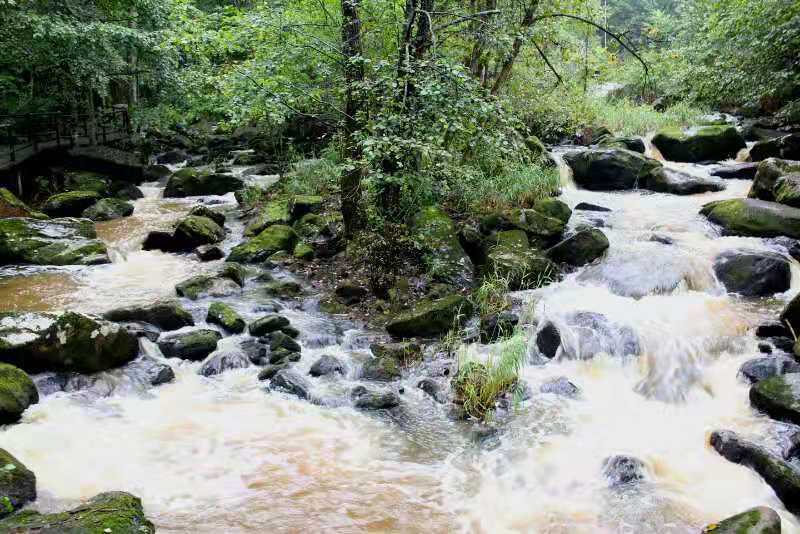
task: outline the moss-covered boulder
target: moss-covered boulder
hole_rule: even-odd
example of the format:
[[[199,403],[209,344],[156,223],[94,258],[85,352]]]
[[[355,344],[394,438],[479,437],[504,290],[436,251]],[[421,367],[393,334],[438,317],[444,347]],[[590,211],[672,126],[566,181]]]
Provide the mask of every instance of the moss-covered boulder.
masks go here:
[[[305,261],[309,261],[313,259],[315,255],[314,250],[310,245],[304,242],[298,242],[293,250],[292,255],[296,258]]]
[[[776,202],[796,208],[800,208],[800,172],[786,175],[779,178],[775,185],[775,198]]]
[[[38,391],[32,380],[24,371],[10,364],[0,363],[0,425],[17,421],[21,415],[30,405],[38,402],[39,398]]]
[[[0,312],[0,361],[12,364],[30,373],[46,371],[73,371],[83,373],[92,373],[120,366],[134,359],[138,354],[138,338],[117,324],[74,312],[46,313]]]
[[[800,332],[800,295],[797,295],[789,302],[783,310],[780,316],[780,325],[789,325],[792,331],[796,333]],[[789,334],[777,334],[780,336]]]
[[[271,225],[289,225],[292,220],[290,205],[287,200],[275,200],[267,202],[258,214],[245,228],[245,236],[251,237],[259,234]]]
[[[754,198],[769,201],[776,201],[776,186],[779,179],[784,176],[795,173],[800,173],[800,162],[785,160],[774,158],[768,158],[758,164],[754,180],[748,195],[749,198]]]
[[[161,338],[158,342],[158,346],[164,356],[170,358],[174,357],[187,360],[196,361],[201,361],[217,349],[217,343],[223,338],[218,331],[210,329],[198,329],[190,331],[171,334]]]
[[[239,291],[244,285],[245,272],[241,265],[234,263],[228,263],[220,270],[214,274],[197,275],[176,285],[176,291],[178,295],[184,297],[194,300],[207,296],[211,296],[220,297],[230,295]]]
[[[671,161],[688,162],[717,161],[736,157],[738,151],[746,147],[745,140],[735,127],[727,125],[713,125],[692,128],[687,130],[672,128],[661,130],[653,138],[652,142],[666,159]]]
[[[34,501],[37,495],[35,474],[31,471],[21,462],[4,449],[0,448],[0,519],[18,510],[28,503]],[[0,521],[0,530],[2,527],[2,521]]]
[[[750,400],[753,406],[776,419],[800,425],[800,373],[791,373],[762,380],[753,386],[750,391]]]
[[[67,191],[92,191],[103,197],[109,196],[109,179],[105,175],[89,171],[67,171],[64,175],[64,186]]]
[[[267,259],[273,254],[280,251],[292,252],[297,242],[297,235],[291,227],[283,225],[271,225],[256,236],[233,248],[227,260],[232,262],[251,263],[261,262]]]
[[[241,179],[229,174],[219,174],[188,167],[176,172],[170,177],[164,191],[164,198],[212,195],[221,195],[244,188],[244,183]]]
[[[639,137],[626,137],[606,136],[599,141],[598,145],[602,147],[613,148],[619,148],[628,150],[642,154],[644,154],[646,150],[645,144],[643,139]]]
[[[796,133],[770,139],[762,140],[755,143],[750,149],[749,154],[751,161],[761,161],[770,158],[781,158],[789,160],[796,160],[800,159],[800,134]]]
[[[556,198],[549,197],[541,199],[535,201],[532,208],[535,211],[546,216],[560,220],[562,223],[567,224],[571,217],[572,211],[566,203]]]
[[[226,220],[226,216],[222,213],[206,206],[201,204],[194,207],[189,211],[188,215],[208,218],[221,227],[223,227]]]
[[[323,197],[315,195],[298,195],[291,198],[290,206],[292,221],[297,220],[307,214],[312,213],[319,213],[322,209],[324,202]]]
[[[369,358],[364,362],[361,369],[360,378],[367,380],[384,381],[391,381],[399,379],[402,374],[399,362],[394,358],[384,355]]]
[[[515,209],[489,215],[483,218],[480,223],[480,228],[483,233],[490,235],[496,232],[510,230],[523,230],[528,237],[531,246],[542,247],[558,242],[566,227],[566,223],[563,214],[554,213],[554,206],[547,206],[544,213],[535,209]]]
[[[746,199],[733,199],[714,202],[705,205],[701,211],[710,221],[721,226],[727,234],[760,237],[767,237],[786,236],[800,240],[800,208],[795,208],[776,203],[748,198]]]
[[[690,195],[711,192],[721,191],[725,189],[725,185],[721,180],[702,177],[662,167],[658,167],[650,171],[639,184],[641,188],[656,192],[666,193],[678,195]]]
[[[40,220],[29,218],[0,218],[0,265],[17,264],[60,265],[94,265],[110,262],[105,244],[97,239],[93,223],[86,219],[64,219]]]
[[[394,359],[398,364],[406,365],[413,362],[417,362],[422,360],[422,348],[420,344],[413,341],[405,342],[381,343],[374,343],[370,345],[370,349],[374,356],[379,359],[384,358]]]
[[[248,325],[248,330],[251,335],[259,337],[282,329],[290,325],[290,321],[286,318],[277,314],[268,314],[257,319]]]
[[[5,188],[0,188],[0,218],[17,217],[26,217],[38,219],[48,219],[49,217],[45,214],[34,210],[14,195],[12,192]]]
[[[177,247],[187,251],[195,249],[199,246],[221,242],[225,237],[225,233],[224,229],[211,219],[203,216],[189,215],[179,221],[176,226],[173,238]]]
[[[506,280],[510,290],[518,290],[538,287],[557,277],[560,271],[557,265],[538,250],[531,248],[526,233],[521,230],[498,231],[495,236],[495,243],[491,248],[487,256],[482,272],[485,277],[496,277]]]
[[[175,330],[187,326],[195,325],[192,315],[175,300],[162,300],[151,304],[131,306],[114,309],[104,314],[105,319],[116,322],[143,322],[151,324],[163,330]]]
[[[52,217],[80,217],[85,210],[101,199],[101,197],[97,192],[91,191],[71,191],[54,195],[48,198],[42,207],[43,212]]]
[[[415,241],[423,252],[423,260],[427,272],[436,281],[459,287],[467,287],[472,285],[474,281],[474,267],[471,260],[462,247],[460,243],[455,225],[450,217],[435,205],[423,209],[414,216],[411,222],[411,228]]]
[[[563,263],[577,267],[582,266],[595,260],[601,257],[609,247],[609,243],[608,239],[603,232],[595,228],[580,231],[547,250],[546,256],[557,263]]]
[[[319,257],[331,257],[341,250],[343,229],[343,223],[340,212],[330,212],[325,214],[308,213],[295,222],[294,229],[303,243],[312,249],[314,256]]]
[[[661,163],[636,152],[623,149],[592,149],[590,150],[571,152],[564,155],[564,159],[571,169],[575,183],[585,189],[599,191],[630,190],[638,187],[640,181],[654,169],[660,167]]]
[[[134,206],[130,203],[120,199],[110,198],[103,198],[82,212],[82,217],[96,221],[107,221],[129,216],[134,212]]]
[[[246,324],[243,318],[230,306],[221,302],[213,302],[209,307],[207,314],[206,321],[211,324],[215,324],[232,333],[240,333],[245,330]]]
[[[784,292],[789,289],[791,281],[791,273],[790,262],[784,257],[775,253],[745,250],[731,250],[724,252],[715,258],[713,269],[717,278],[725,287],[728,292],[735,293],[748,297],[762,297]]]
[[[773,509],[761,506],[753,508],[725,519],[717,523],[710,524],[703,529],[703,534],[781,534],[781,520],[779,515]]]
[[[452,328],[460,326],[467,319],[471,316],[473,309],[471,303],[464,297],[460,295],[451,295],[437,299],[425,299],[417,303],[407,310],[393,317],[386,326],[387,331],[393,336],[398,338],[431,337],[445,333]]]
[[[84,504],[74,509],[64,512],[48,514],[43,514],[30,510],[19,512],[0,521],[0,531],[12,533],[29,533],[54,534],[58,533],[81,534],[154,534],[156,530],[152,523],[145,516],[140,499],[128,493],[122,492],[109,492],[99,494]]]

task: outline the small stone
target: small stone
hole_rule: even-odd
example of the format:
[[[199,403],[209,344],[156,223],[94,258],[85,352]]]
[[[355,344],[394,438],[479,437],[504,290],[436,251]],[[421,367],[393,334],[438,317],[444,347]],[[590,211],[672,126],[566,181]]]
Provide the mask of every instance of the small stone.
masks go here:
[[[286,318],[280,315],[274,314],[268,314],[252,322],[248,327],[248,331],[252,336],[259,337],[279,330],[290,325],[290,321]]]
[[[377,390],[369,389],[364,386],[356,386],[351,392],[351,398],[355,407],[364,410],[373,410],[390,409],[399,406],[400,402],[399,396],[393,392],[385,390]]]
[[[204,262],[212,261],[222,259],[225,255],[223,250],[219,246],[213,245],[202,245],[204,246],[197,247],[194,252],[199,259]]]
[[[609,481],[610,487],[618,487],[639,482],[645,479],[645,466],[643,462],[635,457],[619,455],[610,457],[604,460],[603,465],[603,474]]]
[[[309,373],[311,376],[316,377],[325,376],[334,374],[345,375],[346,373],[346,367],[340,359],[330,355],[322,355],[311,367]]]

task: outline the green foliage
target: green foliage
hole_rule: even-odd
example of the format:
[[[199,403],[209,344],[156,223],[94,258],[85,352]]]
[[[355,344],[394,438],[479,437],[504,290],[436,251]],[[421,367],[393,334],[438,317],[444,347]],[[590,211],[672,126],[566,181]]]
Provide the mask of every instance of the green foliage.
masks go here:
[[[471,299],[479,316],[484,317],[504,311],[510,308],[511,302],[508,296],[509,290],[509,281],[508,277],[504,277],[497,274],[491,274],[488,276],[484,277],[480,285],[473,293]]]

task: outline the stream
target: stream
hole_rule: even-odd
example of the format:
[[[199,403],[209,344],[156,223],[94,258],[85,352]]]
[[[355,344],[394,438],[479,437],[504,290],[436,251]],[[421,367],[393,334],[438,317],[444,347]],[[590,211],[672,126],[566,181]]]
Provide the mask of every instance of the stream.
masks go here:
[[[350,370],[344,379],[309,378],[324,406],[266,390],[255,366],[208,378],[198,375],[200,363],[172,359],[176,380],[153,389],[124,368],[99,374],[86,390],[48,395],[27,410],[21,423],[0,429],[0,443],[37,474],[40,511],[64,510],[102,491],[124,490],[142,498],[147,515],[162,533],[319,532],[401,532],[672,533],[698,532],[703,526],[758,505],[770,506],[781,514],[784,532],[800,533],[800,524],[755,472],[724,459],[707,444],[711,431],[728,428],[765,444],[777,443],[785,426],[755,413],[748,399],[749,386],[736,375],[741,364],[759,354],[753,327],[774,317],[800,289],[800,266],[792,259],[792,289],[770,299],[744,299],[727,293],[713,275],[713,260],[720,252],[742,248],[787,252],[768,239],[723,236],[697,212],[708,201],[747,196],[750,180],[725,180],[725,191],[686,196],[634,191],[607,193],[578,190],[564,171],[562,200],[573,208],[582,201],[610,208],[610,212],[574,211],[569,228],[588,223],[601,227],[611,243],[605,257],[542,289],[513,293],[515,308],[539,322],[564,325],[573,312],[600,312],[610,323],[608,339],[595,339],[606,350],[590,359],[581,359],[582,343],[576,342],[575,355],[541,364],[532,327],[529,342],[531,361],[521,372],[534,394],[509,413],[502,433],[482,437],[469,423],[452,421],[447,410],[415,386],[431,364],[412,369],[403,377],[402,409],[383,414],[358,412],[345,399],[372,342],[386,335],[320,311],[313,287],[305,299],[281,302],[283,314],[301,331],[302,359],[295,366],[303,375],[322,353],[334,355],[346,362]],[[166,230],[199,199],[161,199],[164,183],[147,183],[131,217],[96,224],[98,235],[110,246],[111,265],[59,268],[11,267],[0,269],[0,301],[4,310],[75,310],[93,313],[174,296],[174,284],[219,266],[221,261],[202,263],[193,256],[141,250],[141,242],[151,230]],[[182,302],[204,328],[209,300],[227,301],[249,322],[262,315],[267,300],[252,280],[238,295]],[[645,462],[646,479],[632,488],[611,488],[601,468],[606,457],[628,454]],[[228,216],[225,252],[241,241],[244,229],[233,194],[202,200]],[[538,391],[543,382],[562,375],[578,386],[581,394],[574,399]],[[618,357],[615,349],[631,332],[638,341],[639,357]],[[664,162],[685,172],[707,176],[711,167]],[[156,345],[143,340],[144,352],[161,359]],[[240,342],[241,335],[225,337],[219,346]],[[475,345],[467,349],[487,354],[487,346]]]

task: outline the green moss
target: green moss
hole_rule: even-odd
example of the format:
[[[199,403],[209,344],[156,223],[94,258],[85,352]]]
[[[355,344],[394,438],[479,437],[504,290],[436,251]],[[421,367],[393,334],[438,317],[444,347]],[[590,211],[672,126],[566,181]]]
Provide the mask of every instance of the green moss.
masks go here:
[[[14,366],[0,362],[0,424],[16,421],[19,417],[30,405],[38,402],[39,396],[36,387],[30,377],[23,371]]]
[[[104,176],[97,173],[86,171],[74,171],[66,173],[66,178],[65,182],[66,188],[72,191],[91,191],[95,192],[102,197],[109,196],[109,180]]]
[[[191,248],[207,244],[217,243],[221,241],[225,238],[225,230],[209,218],[203,216],[189,215],[180,220],[175,230],[175,237],[185,243]]]
[[[42,208],[45,213],[53,217],[80,217],[84,210],[95,204],[101,197],[96,191],[71,191],[54,195],[48,198]]]
[[[28,468],[7,451],[0,447],[0,518],[5,516],[17,510],[26,504],[36,499],[36,477]],[[1,532],[7,532],[1,528]]]
[[[722,226],[731,234],[759,237],[773,237],[783,235],[800,240],[800,209],[769,202],[749,198],[747,199],[733,199],[721,201],[705,206],[701,212],[707,216],[711,221]]]
[[[800,174],[795,173],[779,178],[775,186],[775,200],[779,203],[795,207],[800,207]]]
[[[397,315],[389,321],[386,327],[387,331],[392,335],[399,338],[426,337],[438,336],[463,323],[472,313],[472,305],[466,298],[460,295],[452,295],[433,300],[426,299],[417,303],[408,310]]]
[[[298,242],[294,249],[293,254],[294,257],[305,261],[312,260],[314,257],[314,250],[311,246],[304,242]]]
[[[95,221],[106,221],[128,216],[132,214],[134,210],[133,205],[121,199],[107,198],[103,198],[93,205],[83,211],[82,216]]]
[[[706,526],[702,532],[706,534],[781,534],[781,520],[777,513],[770,509],[765,507],[754,508],[733,516],[714,524]]]
[[[289,202],[285,200],[275,200],[266,203],[258,215],[245,229],[245,235],[249,237],[258,235],[271,225],[288,225],[292,219]]]
[[[653,138],[653,143],[661,152],[666,159],[674,161],[691,162],[698,162],[708,160],[720,160],[735,157],[738,151],[746,147],[745,141],[735,127],[727,125],[710,125],[687,130],[682,130],[675,128],[670,128],[659,131]]]
[[[546,198],[544,199],[540,199],[534,202],[533,207],[535,211],[558,220],[565,224],[568,222],[571,217],[572,211],[565,203],[555,198]]]
[[[45,214],[34,210],[14,195],[12,192],[5,188],[0,188],[0,218],[15,217],[29,217],[37,219],[48,219],[49,217]]]
[[[235,247],[229,256],[227,261],[233,261],[247,263],[251,263],[263,261],[270,257],[273,254],[280,251],[293,251],[295,245],[297,241],[297,235],[291,227],[282,225],[274,225],[269,227],[253,238]]]
[[[165,188],[164,193],[164,198],[210,195],[221,195],[242,189],[245,185],[242,180],[232,175],[226,174],[217,174],[188,167],[178,171],[171,176]]]
[[[221,302],[214,302],[209,307],[206,320],[212,324],[216,324],[233,333],[240,333],[244,331],[246,324],[239,314],[230,306]]]
[[[293,220],[295,220],[309,213],[315,213],[321,210],[323,205],[324,200],[323,197],[316,195],[298,195],[293,197],[291,203],[291,213]]]
[[[421,210],[416,214],[411,223],[414,240],[423,252],[423,259],[427,272],[437,281],[458,286],[464,286],[471,285],[474,277],[474,268],[470,259],[460,244],[455,226],[450,217],[439,208],[434,206],[430,206]]]

